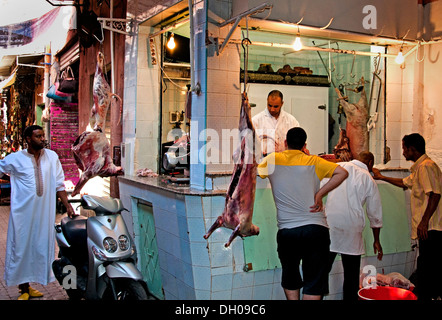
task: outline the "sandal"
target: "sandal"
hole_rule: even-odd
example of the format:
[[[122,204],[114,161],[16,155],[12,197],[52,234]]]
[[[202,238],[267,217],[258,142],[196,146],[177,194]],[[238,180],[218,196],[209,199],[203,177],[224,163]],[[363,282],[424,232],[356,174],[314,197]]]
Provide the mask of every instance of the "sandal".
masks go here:
[[[17,300],[29,300],[30,296],[28,293],[24,293],[20,295]]]

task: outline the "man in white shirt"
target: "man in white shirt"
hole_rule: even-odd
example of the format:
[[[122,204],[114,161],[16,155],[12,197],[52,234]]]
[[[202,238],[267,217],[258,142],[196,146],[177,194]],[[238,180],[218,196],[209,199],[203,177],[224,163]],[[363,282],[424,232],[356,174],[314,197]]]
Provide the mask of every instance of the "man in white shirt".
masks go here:
[[[267,101],[267,108],[253,117],[252,120],[255,130],[261,141],[261,150],[264,156],[273,152],[281,152],[285,150],[285,142],[287,131],[294,127],[300,127],[299,123],[294,116],[282,110],[283,102],[283,94],[277,90],[273,90],[268,94]]]
[[[11,184],[11,202],[7,238],[4,278],[7,286],[18,285],[21,293],[18,300],[27,300],[33,297],[41,297],[42,293],[30,287],[29,282],[36,282],[44,285],[55,280],[51,267],[55,252],[55,233],[53,227],[55,223],[56,208],[56,197],[60,198],[67,209],[67,213],[70,217],[76,214],[68,200],[64,185],[64,173],[57,154],[53,151],[45,148],[45,138],[43,128],[35,124],[24,129],[24,139],[27,143],[27,149],[10,154],[0,161],[0,177],[4,172],[10,176]]]
[[[325,208],[325,212],[330,230],[330,271],[337,254],[341,254],[344,272],[344,283],[343,296],[344,300],[358,300],[359,276],[361,255],[365,253],[364,244],[362,235],[365,225],[365,214],[364,205],[366,205],[367,216],[370,222],[370,226],[373,232],[374,240],[373,246],[374,252],[378,254],[378,260],[382,259],[382,248],[379,239],[380,228],[382,227],[382,208],[380,194],[376,183],[370,173],[374,163],[374,157],[372,153],[365,151],[359,154],[358,160],[353,160],[349,162],[342,162],[338,164],[347,170],[349,174],[347,179],[335,189],[328,194]],[[326,179],[321,182],[326,183]]]

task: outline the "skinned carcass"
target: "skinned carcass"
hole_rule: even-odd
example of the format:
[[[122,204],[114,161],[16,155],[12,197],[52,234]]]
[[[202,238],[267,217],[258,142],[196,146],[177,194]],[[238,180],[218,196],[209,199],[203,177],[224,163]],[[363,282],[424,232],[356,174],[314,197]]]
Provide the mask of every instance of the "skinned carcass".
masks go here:
[[[228,247],[237,236],[243,237],[255,235],[259,235],[259,228],[252,223],[253,211],[255,195],[257,170],[257,163],[255,153],[255,132],[251,118],[251,110],[245,92],[242,97],[242,102],[240,115],[239,128],[241,135],[241,142],[240,147],[234,155],[234,161],[235,163],[229,187],[226,195],[225,206],[223,212],[216,220],[204,236],[206,240],[218,227],[224,227],[232,229],[233,231],[224,247]]]
[[[350,103],[344,100],[340,92],[337,88],[335,89],[341,101],[347,120],[346,129],[346,133],[349,140],[349,145],[353,160],[356,159],[360,152],[368,150],[368,142],[369,138],[367,124],[369,119],[368,112],[368,104],[364,84],[364,79],[362,76],[361,80],[362,86],[360,100],[356,103]]]
[[[88,180],[96,176],[104,177],[115,176],[124,174],[123,168],[114,165],[111,155],[111,148],[108,140],[104,132],[104,127],[106,120],[107,112],[113,96],[120,100],[120,116],[121,114],[121,99],[118,95],[111,93],[109,85],[106,80],[103,72],[104,60],[104,55],[100,52],[97,53],[97,63],[93,85],[93,95],[94,103],[91,112],[95,119],[94,131],[86,131],[81,134],[72,145],[72,149],[75,161],[78,167],[82,172],[79,182],[75,186],[72,196],[79,194],[81,190]]]
[[[97,54],[97,63],[94,77],[93,86],[93,97],[94,103],[91,110],[91,117],[95,117],[95,123],[93,127],[94,130],[99,130],[104,131],[107,113],[112,101],[112,97],[116,97],[119,102],[120,106],[120,120],[121,122],[122,106],[122,99],[116,94],[112,93],[109,85],[105,78],[103,70],[104,66],[104,57],[103,53],[99,52]]]
[[[349,140],[346,134],[346,130],[344,129],[340,129],[340,134],[338,142],[336,146],[334,147],[333,152],[336,158],[344,162],[351,161],[353,158],[350,149],[349,144]]]
[[[75,186],[72,196],[79,194],[81,190],[88,180],[96,176],[105,177],[123,175],[124,173],[122,167],[114,165],[111,155],[111,149],[106,135],[100,131],[85,131],[77,138],[72,147],[73,154],[77,165],[82,172],[79,182]]]

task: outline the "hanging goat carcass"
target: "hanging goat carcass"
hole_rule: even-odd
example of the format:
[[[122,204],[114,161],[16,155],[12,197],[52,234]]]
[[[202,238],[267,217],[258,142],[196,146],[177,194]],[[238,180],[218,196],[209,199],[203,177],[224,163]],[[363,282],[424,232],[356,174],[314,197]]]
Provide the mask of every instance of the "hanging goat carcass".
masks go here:
[[[79,182],[76,185],[72,196],[78,195],[88,180],[96,176],[105,177],[123,175],[124,172],[121,166],[115,166],[111,156],[111,148],[108,140],[104,132],[104,128],[108,109],[111,103],[112,96],[115,96],[120,102],[120,118],[121,116],[121,98],[115,94],[111,93],[110,87],[105,78],[103,73],[104,57],[102,53],[98,51],[97,58],[97,64],[94,78],[93,91],[94,104],[92,108],[92,114],[95,118],[94,131],[85,131],[75,141],[71,148],[77,165],[82,172]]]
[[[78,167],[82,172],[79,182],[77,183],[73,192],[72,196],[79,194],[81,190],[88,180],[96,176],[105,177],[123,175],[124,173],[122,167],[114,165],[111,155],[111,149],[106,135],[100,131],[85,131],[77,138],[72,147],[73,154]]]
[[[364,86],[364,78],[362,77],[360,81],[363,84],[357,92],[361,91],[361,97],[357,103],[350,103],[345,100],[338,89],[335,89],[341,101],[347,119],[346,132],[349,142],[350,151],[353,159],[357,158],[360,152],[368,150],[369,144],[369,138],[367,124],[369,118],[368,115],[368,103]]]
[[[233,158],[235,163],[229,187],[227,191],[224,210],[209,229],[203,238],[207,239],[218,227],[224,227],[232,229],[233,231],[224,247],[228,247],[237,236],[243,237],[257,235],[259,234],[259,228],[252,223],[256,184],[257,169],[257,165],[255,153],[255,132],[251,118],[251,109],[246,96],[244,92],[242,98],[242,102],[240,115],[239,128],[241,135],[241,142],[240,147],[235,153]]]
[[[334,147],[333,152],[338,160],[345,162],[350,161],[353,159],[352,155],[350,151],[349,142],[349,140],[346,134],[346,130],[341,128],[340,130],[340,134],[338,142],[336,146]]]
[[[118,100],[120,107],[120,120],[121,122],[122,108],[122,99],[118,95],[111,92],[111,88],[106,80],[104,72],[104,57],[103,53],[99,52],[97,54],[97,63],[94,77],[93,86],[93,98],[94,102],[93,106],[91,110],[91,117],[95,118],[94,130],[99,130],[104,131],[104,127],[106,122],[106,118],[108,110],[112,102],[112,97],[114,97]]]

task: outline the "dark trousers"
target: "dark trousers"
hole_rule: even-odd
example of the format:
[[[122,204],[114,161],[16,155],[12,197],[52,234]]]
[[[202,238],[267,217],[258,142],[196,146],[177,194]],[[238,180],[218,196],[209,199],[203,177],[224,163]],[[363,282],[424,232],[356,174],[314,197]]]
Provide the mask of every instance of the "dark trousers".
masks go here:
[[[419,255],[417,259],[417,283],[416,285],[418,300],[427,300],[436,299],[439,295],[442,299],[442,231],[432,230],[428,232],[428,238],[425,240],[419,240]]]
[[[341,254],[342,261],[344,274],[343,293],[343,300],[351,301],[358,300],[359,281],[360,271],[360,267],[361,255],[353,255]],[[331,271],[337,252],[330,252],[329,259],[329,268]]]

